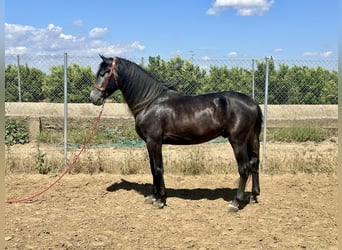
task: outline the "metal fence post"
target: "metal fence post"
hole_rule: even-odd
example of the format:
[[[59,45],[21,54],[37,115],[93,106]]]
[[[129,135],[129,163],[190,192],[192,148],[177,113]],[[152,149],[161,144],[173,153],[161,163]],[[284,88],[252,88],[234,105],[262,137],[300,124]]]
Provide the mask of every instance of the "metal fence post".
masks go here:
[[[17,55],[17,59],[18,75],[18,92],[19,102],[21,102],[21,82],[20,67],[20,57],[21,56]]]
[[[255,61],[256,60],[252,59],[252,98],[255,99]]]
[[[266,160],[267,156],[266,151],[266,142],[267,124],[267,116],[268,94],[269,76],[269,57],[266,57],[265,59],[266,63],[265,82],[265,87],[264,106],[264,120],[263,127],[264,125],[263,134],[263,158],[261,166],[261,170],[267,169],[266,168]]]
[[[64,157],[65,167],[67,167],[67,122],[68,114],[67,97],[68,90],[67,85],[67,53],[64,53]]]

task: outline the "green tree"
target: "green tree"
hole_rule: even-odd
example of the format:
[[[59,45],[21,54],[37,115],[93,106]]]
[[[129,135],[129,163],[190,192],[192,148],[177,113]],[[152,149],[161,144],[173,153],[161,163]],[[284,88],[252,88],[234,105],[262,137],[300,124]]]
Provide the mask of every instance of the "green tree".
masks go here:
[[[296,65],[291,67],[286,66],[287,70],[282,77],[279,77],[279,81],[281,81],[284,86],[283,88],[287,95],[287,101],[280,103],[293,104],[337,104],[337,100],[338,86],[338,75],[336,71],[330,71],[322,67],[310,68],[306,66],[300,66]],[[281,67],[279,71],[283,68]]]
[[[42,89],[42,84],[46,76],[47,75],[37,68],[31,68],[26,65],[20,65],[20,76],[21,98],[22,102],[38,102],[44,100],[44,95]],[[6,86],[5,94],[5,101],[19,101],[18,73],[18,67],[14,65],[8,65],[5,70],[5,88]]]
[[[265,60],[259,60],[261,61],[257,61],[256,60],[257,68],[255,72],[255,98],[257,102],[262,103],[264,102],[265,91],[266,71],[266,64]],[[268,77],[269,83],[269,89],[268,87],[269,93],[269,103],[271,104],[276,97],[275,98],[276,89],[275,85],[276,81],[276,72],[274,62],[273,58],[269,59],[269,73]]]
[[[318,103],[323,104],[337,104],[338,102],[338,97],[337,99],[338,91],[338,76],[337,71],[328,71],[328,70],[321,67],[317,67],[312,74],[312,78],[315,79],[320,86],[319,90],[320,90],[318,94],[317,92]]]
[[[73,64],[67,67],[68,91],[68,102],[89,102],[89,94],[92,88],[92,83],[94,82],[95,76],[90,67],[82,67],[76,64]],[[46,96],[48,101],[53,102],[63,102],[64,98],[64,66],[62,65],[60,66],[53,66],[50,68],[51,74],[47,76],[43,84],[43,90]]]
[[[8,65],[5,70],[5,101],[8,102],[12,102],[17,101],[19,100],[18,81],[18,69],[17,67],[12,65]]]
[[[145,68],[148,71],[155,77],[159,80],[162,81],[166,81],[167,73],[167,63],[159,56],[155,57],[149,57],[148,64]]]
[[[251,73],[249,70],[239,67],[234,67],[229,69],[225,66],[211,66],[209,73],[206,77],[206,80],[202,87],[202,92],[206,93],[207,92],[215,92],[231,90],[241,92],[250,95],[251,93]]]
[[[92,71],[90,66],[82,67],[76,64],[72,64],[68,69],[68,102],[89,102],[89,96],[90,92],[92,89],[92,83],[94,83],[95,79],[95,75]]]
[[[324,86],[323,86],[320,98],[322,104],[338,104],[338,73],[337,71],[327,72],[326,70],[326,79],[324,79]]]
[[[64,94],[63,86],[64,80],[64,69],[63,65],[59,65],[61,66],[51,66],[49,69],[51,73],[48,75],[43,83],[42,89],[46,97],[46,101],[51,102],[63,102]]]
[[[289,90],[290,82],[287,75],[290,67],[289,66],[284,64],[280,64],[278,69],[275,73],[275,79],[271,84],[270,90],[271,94],[271,98],[270,103],[275,104],[285,104],[288,102],[289,94]]]
[[[149,57],[149,63],[145,70],[147,70],[158,79],[165,82],[170,82],[174,84],[177,88],[180,91],[187,94],[196,94],[201,88],[206,72],[200,69],[200,67],[187,60],[182,59],[181,57],[177,56],[171,59],[167,62],[163,60],[159,57]]]
[[[299,66],[295,65],[289,69],[287,76],[289,83],[289,98],[287,104],[313,104],[317,103],[317,92],[319,92],[319,85],[316,80],[311,78],[311,69],[306,66]]]

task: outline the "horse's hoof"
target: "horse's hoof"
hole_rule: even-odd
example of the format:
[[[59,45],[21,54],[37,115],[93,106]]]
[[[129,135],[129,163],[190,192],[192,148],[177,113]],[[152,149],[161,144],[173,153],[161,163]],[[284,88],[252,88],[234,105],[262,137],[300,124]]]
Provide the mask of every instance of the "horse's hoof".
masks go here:
[[[233,202],[229,204],[228,207],[228,212],[234,213],[238,212],[239,208],[235,203],[236,202]]]
[[[249,200],[249,204],[259,203],[258,202],[257,197],[254,195],[250,195]]]
[[[151,204],[155,207],[158,208],[162,208],[167,205],[166,204],[166,203],[161,200],[163,199],[156,199],[154,195],[149,195],[145,197],[144,203],[147,204]]]
[[[154,201],[153,204],[154,207],[161,209],[165,206],[167,205],[162,201],[159,199],[158,199]]]
[[[147,204],[154,204],[155,200],[156,202],[156,197],[155,199],[154,195],[149,195],[145,197],[144,203]]]

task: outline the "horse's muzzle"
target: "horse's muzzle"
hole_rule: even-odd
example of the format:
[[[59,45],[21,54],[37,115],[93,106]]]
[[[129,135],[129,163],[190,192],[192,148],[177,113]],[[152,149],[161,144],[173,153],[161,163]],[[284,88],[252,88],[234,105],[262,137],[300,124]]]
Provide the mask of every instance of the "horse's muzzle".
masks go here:
[[[95,105],[99,106],[103,104],[105,99],[104,100],[103,94],[102,92],[94,90],[92,90],[90,94],[90,101]]]

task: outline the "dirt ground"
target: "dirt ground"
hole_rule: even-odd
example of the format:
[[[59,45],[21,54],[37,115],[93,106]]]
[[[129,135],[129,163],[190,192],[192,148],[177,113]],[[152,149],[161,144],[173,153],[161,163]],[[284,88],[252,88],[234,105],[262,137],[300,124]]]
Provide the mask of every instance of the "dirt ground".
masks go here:
[[[170,146],[164,148],[165,178],[168,194],[167,206],[163,209],[158,209],[150,205],[144,204],[144,196],[149,193],[152,179],[148,167],[148,161],[145,148],[107,148],[87,149],[80,158],[81,164],[91,161],[95,164],[102,164],[105,172],[90,174],[86,172],[68,174],[55,186],[42,196],[28,203],[5,204],[5,249],[245,249],[337,249],[337,139],[333,138],[321,143],[268,143],[267,148],[268,170],[260,175],[261,191],[258,204],[248,205],[237,213],[228,213],[228,205],[236,193],[238,176],[233,155],[227,143],[205,144],[192,147]],[[35,174],[31,171],[25,173],[12,170],[5,176],[6,198],[13,199],[25,197],[43,189],[53,182],[60,171],[51,172],[47,175]],[[14,146],[7,157],[20,156],[19,160],[6,160],[21,169],[34,165],[34,160],[29,157],[36,155],[35,143],[26,145]],[[191,165],[194,161],[207,167],[198,175],[188,175],[175,170],[185,164]],[[41,145],[40,149],[52,161],[52,153],[56,158],[56,164],[62,165],[62,149],[51,148]],[[138,174],[122,175],[122,166],[134,169],[140,167]],[[224,167],[233,169],[229,172],[223,172]],[[247,191],[252,187],[250,182]]]
[[[71,174],[67,174],[59,183],[46,193],[32,202],[5,204],[5,249],[172,249],[337,249],[337,178],[336,173],[337,163],[337,143],[335,139],[322,143],[267,143],[267,171],[260,175],[261,191],[258,204],[248,205],[237,213],[228,213],[228,205],[236,193],[237,181],[236,164],[229,145],[222,143],[201,145],[190,148],[164,147],[165,177],[168,194],[167,206],[162,210],[143,203],[144,197],[150,190],[151,177],[149,173],[147,153],[144,148],[128,149],[114,148],[87,149]],[[42,144],[38,150],[35,142],[25,145],[17,145],[6,149],[7,173],[5,180],[7,199],[21,198],[36,192],[52,183],[63,166],[63,148]],[[278,119],[293,117],[299,123],[309,114],[314,114],[313,121],[324,120],[321,115],[336,123],[337,108],[324,105],[314,112],[299,112],[304,105],[288,110],[281,105],[269,106],[269,126],[273,123],[280,125]],[[36,110],[32,117],[46,116],[50,111],[52,117],[58,116],[62,122],[63,112],[63,105],[43,104],[13,103],[6,107],[6,114],[10,113],[14,116],[28,115],[28,111]],[[77,115],[88,114],[93,109],[93,117],[97,116],[98,108],[92,105],[71,105],[69,107],[70,118],[75,116],[71,114],[75,109]],[[36,159],[47,165],[59,166],[47,175],[37,174]],[[195,163],[205,168],[198,171],[206,173],[194,176],[186,175],[187,169],[181,168]],[[125,106],[111,108],[106,104],[105,115],[113,110],[120,119],[125,115]],[[34,117],[35,127],[29,129],[39,131],[39,123]],[[140,174],[123,175],[122,172]],[[20,105],[11,113],[15,107],[12,105]],[[75,154],[71,151],[70,158]],[[76,152],[80,149],[70,149]]]
[[[6,249],[218,249],[337,249],[337,176],[333,174],[307,174],[261,175],[261,193],[258,204],[248,205],[237,213],[229,213],[227,207],[236,192],[237,175],[212,175],[190,176],[166,174],[165,179],[168,190],[167,208],[159,209],[143,203],[144,197],[150,190],[151,175],[133,175],[97,174],[93,175],[78,174],[67,175],[56,186],[39,198],[29,203],[5,204],[5,239]],[[6,176],[6,195],[8,199],[26,196],[44,188],[56,178],[52,175],[16,174]]]

